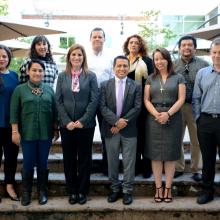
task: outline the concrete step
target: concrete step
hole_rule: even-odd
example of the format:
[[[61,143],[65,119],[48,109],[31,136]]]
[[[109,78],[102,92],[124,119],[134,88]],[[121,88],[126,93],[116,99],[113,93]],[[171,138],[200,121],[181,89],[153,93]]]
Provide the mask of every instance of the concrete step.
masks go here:
[[[58,153],[50,152],[48,162],[48,166],[51,172],[59,172],[57,173],[63,172],[63,156],[62,152],[60,153]],[[92,173],[98,173],[102,172],[102,154],[100,153],[93,153],[92,156],[92,163],[93,167],[92,169]],[[185,172],[189,173],[190,172],[190,161],[191,157],[189,153],[185,153],[185,161],[186,163]],[[18,162],[17,171],[19,171],[19,173],[22,169],[22,165],[23,157],[22,153],[19,153],[18,158]],[[216,169],[216,171],[219,172],[220,170],[220,161],[217,156]],[[122,172],[122,160],[120,163],[120,172]],[[3,165],[0,169],[0,171],[3,171]],[[121,161],[122,157],[120,154],[120,159]],[[4,163],[4,159],[3,157],[3,161]]]
[[[196,196],[198,192],[201,188],[201,183],[198,183],[192,180],[191,174],[185,174],[178,178],[173,180],[173,195],[186,197],[191,196]],[[90,195],[93,196],[107,196],[109,192],[109,187],[110,183],[107,177],[100,174],[91,174]],[[67,195],[65,183],[65,178],[63,173],[49,173],[49,196],[54,197]],[[136,176],[134,184],[134,196],[153,196],[154,192],[154,180],[153,176],[147,179],[140,176]],[[220,196],[220,174],[218,173],[215,178],[216,192]],[[18,192],[21,193],[21,174],[17,172],[16,176]],[[36,197],[36,174],[35,172],[34,179],[33,196]],[[3,180],[3,174],[1,171],[0,175],[0,179]],[[3,195],[3,189],[1,186],[0,190],[0,194]],[[120,175],[121,181],[124,175]],[[165,181],[165,177],[163,177],[163,181]]]
[[[220,220],[220,215],[219,208],[220,198],[215,198],[215,200],[205,205],[197,205],[195,197],[175,197],[172,203],[155,203],[152,197],[142,196],[134,196],[134,200],[132,204],[128,206],[122,204],[122,200],[120,199],[114,203],[109,203],[106,201],[106,197],[88,196],[88,202],[84,205],[78,205],[80,204],[70,205],[68,202],[68,197],[62,197],[57,197],[49,198],[48,204],[41,206],[38,204],[37,200],[33,200],[29,206],[21,206],[19,202],[14,202],[8,199],[3,199],[1,204],[0,215],[0,220],[32,220],[36,219],[45,220],[51,219],[62,220],[68,220],[72,219],[77,220],[113,220],[111,219],[120,220],[155,220],[153,219],[162,220],[187,220],[191,219],[196,220]]]

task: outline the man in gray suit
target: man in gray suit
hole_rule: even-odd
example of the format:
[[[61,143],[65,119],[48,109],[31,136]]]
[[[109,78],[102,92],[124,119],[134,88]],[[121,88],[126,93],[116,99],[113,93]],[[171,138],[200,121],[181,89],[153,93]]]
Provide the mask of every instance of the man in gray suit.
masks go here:
[[[111,192],[108,197],[108,202],[116,202],[121,195],[121,186],[123,193],[123,203],[127,205],[131,204],[133,200],[132,195],[135,170],[135,161],[137,138],[136,120],[141,108],[142,93],[140,84],[126,77],[129,71],[129,61],[127,57],[123,56],[118,56],[114,59],[113,66],[115,77],[101,84],[101,94],[100,109],[104,120],[103,120],[101,132],[105,139],[107,153],[109,178],[111,182]],[[124,178],[123,185],[119,179],[119,158],[120,148],[122,153]]]

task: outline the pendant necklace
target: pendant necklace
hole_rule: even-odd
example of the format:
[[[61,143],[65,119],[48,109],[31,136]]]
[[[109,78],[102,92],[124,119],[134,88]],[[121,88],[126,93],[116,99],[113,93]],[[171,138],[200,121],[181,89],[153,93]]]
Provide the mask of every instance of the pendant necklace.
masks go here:
[[[43,93],[43,89],[39,87],[35,87],[35,88],[31,86],[29,82],[28,81],[28,86],[31,90],[32,94],[37,95],[41,95]]]
[[[159,78],[160,85],[160,89],[161,95],[165,89],[164,88],[160,79]]]

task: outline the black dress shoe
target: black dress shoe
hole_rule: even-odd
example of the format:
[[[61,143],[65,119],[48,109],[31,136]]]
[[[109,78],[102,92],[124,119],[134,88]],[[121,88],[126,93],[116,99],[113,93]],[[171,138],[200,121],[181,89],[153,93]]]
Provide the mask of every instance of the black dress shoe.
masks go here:
[[[84,194],[79,194],[78,197],[78,203],[82,205],[86,203],[87,201],[87,196]]]
[[[174,178],[177,178],[183,175],[185,173],[181,171],[175,171],[174,176]]]
[[[116,202],[119,198],[120,198],[121,194],[120,192],[111,192],[108,197],[107,201],[110,203]]]
[[[124,193],[123,196],[123,203],[124,205],[128,205],[132,203],[133,202],[133,198],[131,194],[129,193]]]
[[[78,196],[75,194],[71,194],[69,197],[69,204],[71,204],[72,205],[77,203],[78,201]]]
[[[192,179],[197,182],[201,181],[202,179],[202,174],[198,173],[194,173],[192,176]]]
[[[213,200],[214,198],[213,194],[211,193],[205,192],[201,192],[197,199],[197,203],[200,204],[205,204]]]

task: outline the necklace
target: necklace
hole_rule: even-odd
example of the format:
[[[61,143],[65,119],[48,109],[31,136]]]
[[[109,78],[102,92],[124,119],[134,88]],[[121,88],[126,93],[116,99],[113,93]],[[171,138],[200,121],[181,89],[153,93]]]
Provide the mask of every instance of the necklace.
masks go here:
[[[165,90],[160,79],[159,78],[160,86],[160,90],[161,94],[164,92],[162,91],[166,91]]]
[[[37,95],[41,95],[43,93],[43,89],[39,87],[34,88],[34,87],[31,86],[29,82],[28,81],[28,86],[31,90],[32,94]]]

